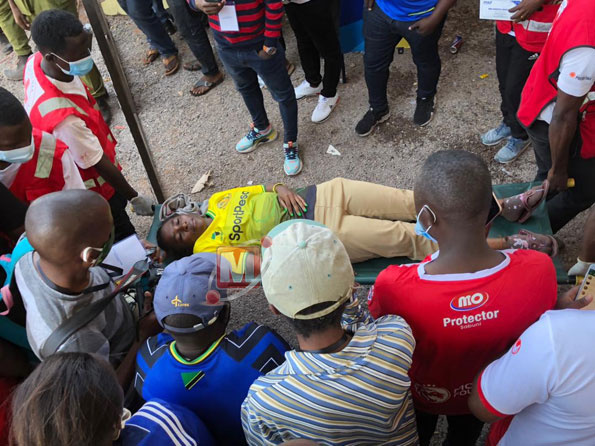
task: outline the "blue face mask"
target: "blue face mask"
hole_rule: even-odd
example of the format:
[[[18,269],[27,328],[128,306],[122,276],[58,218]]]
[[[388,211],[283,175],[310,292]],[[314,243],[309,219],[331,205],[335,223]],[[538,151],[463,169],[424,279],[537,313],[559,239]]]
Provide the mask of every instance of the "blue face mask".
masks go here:
[[[51,53],[56,57],[69,65],[69,70],[66,70],[59,66],[58,66],[65,74],[75,76],[83,76],[87,74],[92,70],[94,63],[91,55],[77,61],[68,62],[56,54]]]
[[[426,238],[435,243],[439,243],[436,239],[429,234],[429,230],[433,227],[430,225],[427,229],[423,228],[423,227],[420,221],[420,217],[423,211],[425,210],[429,212],[433,218],[434,224],[436,221],[436,216],[429,206],[424,205],[418,214],[415,226],[415,233]]]

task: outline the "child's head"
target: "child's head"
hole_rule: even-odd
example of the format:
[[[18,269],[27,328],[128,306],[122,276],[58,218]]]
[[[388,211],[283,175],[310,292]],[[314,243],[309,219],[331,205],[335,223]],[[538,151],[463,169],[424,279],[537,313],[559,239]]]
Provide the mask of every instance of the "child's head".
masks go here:
[[[123,410],[123,393],[112,367],[106,362],[87,353],[60,353],[51,356],[37,367],[33,372],[17,389],[13,396],[11,436],[12,444],[19,446],[43,446],[47,445],[82,446],[99,446],[110,445],[120,430]]]
[[[95,192],[84,190],[66,190],[45,195],[34,201],[28,209],[25,220],[25,228],[28,239],[43,260],[54,265],[67,268],[78,267],[88,268],[103,260],[113,242],[113,221],[109,205],[105,199]]]
[[[178,341],[189,342],[200,337],[210,336],[214,333],[221,335],[225,330],[230,316],[230,303],[221,301],[227,296],[225,290],[219,290],[216,286],[216,255],[202,253],[183,258],[172,263],[166,267],[156,289],[153,304],[156,317],[161,326],[165,329]]]
[[[20,101],[6,89],[0,87],[0,168],[6,168],[2,164],[15,163],[21,163],[29,161],[34,153],[34,147],[32,139],[32,126],[25,110]]]
[[[66,74],[82,76],[90,72],[93,66],[93,61],[90,54],[92,39],[92,33],[87,31],[77,17],[67,11],[52,9],[40,13],[33,22],[31,29],[32,38],[47,62],[56,66]]]
[[[157,240],[158,246],[166,252],[168,256],[177,259],[192,255],[195,242],[201,236],[208,226],[207,220],[198,213],[184,213],[180,214],[175,214],[167,218],[160,227],[157,233]]]

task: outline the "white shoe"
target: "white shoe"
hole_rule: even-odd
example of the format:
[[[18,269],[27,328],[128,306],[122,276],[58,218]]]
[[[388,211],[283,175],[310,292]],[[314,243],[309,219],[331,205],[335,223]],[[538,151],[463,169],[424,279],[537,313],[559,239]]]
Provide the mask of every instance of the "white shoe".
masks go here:
[[[311,118],[312,122],[316,123],[320,123],[324,121],[328,118],[335,107],[339,100],[339,95],[336,93],[334,97],[328,98],[322,95],[319,96],[318,104],[314,110]]]
[[[308,96],[312,96],[318,94],[322,91],[322,81],[318,87],[312,87],[308,81],[304,80],[299,86],[295,88],[296,99],[301,99]]]

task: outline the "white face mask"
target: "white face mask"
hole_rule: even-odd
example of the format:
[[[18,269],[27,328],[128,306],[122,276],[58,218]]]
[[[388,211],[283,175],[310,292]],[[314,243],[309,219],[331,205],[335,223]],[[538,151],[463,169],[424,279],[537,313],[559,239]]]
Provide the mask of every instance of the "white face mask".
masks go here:
[[[34,140],[32,135],[30,145],[23,147],[10,150],[0,150],[0,161],[11,163],[16,163],[20,164],[25,163],[32,159],[35,151],[35,145]]]

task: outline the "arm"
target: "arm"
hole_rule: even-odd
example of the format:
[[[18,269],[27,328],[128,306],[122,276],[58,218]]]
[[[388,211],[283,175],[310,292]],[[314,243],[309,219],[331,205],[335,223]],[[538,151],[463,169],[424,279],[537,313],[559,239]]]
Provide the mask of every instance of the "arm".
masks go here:
[[[138,196],[138,194],[130,185],[120,171],[109,159],[104,153],[98,163],[93,166],[97,171],[116,191],[122,195],[129,201]]]
[[[279,202],[284,209],[286,209],[291,216],[297,215],[298,217],[302,217],[302,212],[307,213],[307,204],[303,198],[290,188],[278,182],[276,185],[270,184],[266,185],[265,188],[266,192],[273,192],[277,193]]]
[[[18,26],[27,31],[30,30],[31,25],[29,21],[17,7],[13,0],[8,0],[9,5],[14,18]]]
[[[575,97],[558,90],[558,93],[551,122],[549,128],[549,139],[552,161],[552,166],[548,174],[548,179],[550,183],[550,189],[556,191],[567,189],[569,152],[569,148],[575,135],[577,129],[579,109],[585,97]]]
[[[264,46],[271,48],[276,47],[281,34],[282,23],[282,19],[284,12],[282,0],[264,0],[265,12],[265,21]]]
[[[27,206],[19,200],[0,182],[0,203],[3,209],[10,209],[12,212],[3,212],[0,218],[0,231],[4,232],[11,240],[15,243],[24,231],[24,224]]]
[[[423,36],[426,36],[432,33],[445,17],[449,9],[455,4],[456,0],[438,0],[434,10],[431,15],[420,20],[412,24],[409,28],[409,30],[417,30],[417,32]]]

